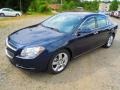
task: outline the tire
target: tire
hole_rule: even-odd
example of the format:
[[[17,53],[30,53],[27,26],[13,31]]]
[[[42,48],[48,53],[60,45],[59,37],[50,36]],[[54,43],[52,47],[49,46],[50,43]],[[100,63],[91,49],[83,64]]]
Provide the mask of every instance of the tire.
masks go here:
[[[0,13],[0,16],[4,17],[6,15],[4,13]]]
[[[18,14],[16,14],[16,17],[21,16]]]
[[[70,53],[66,50],[60,50],[58,51],[57,51],[53,57],[51,59],[48,65],[48,72],[53,74],[57,74],[63,71],[63,69],[64,71],[67,66],[70,60]]]
[[[103,47],[106,48],[110,48],[112,46],[114,39],[114,34],[111,34],[108,39],[106,43]]]

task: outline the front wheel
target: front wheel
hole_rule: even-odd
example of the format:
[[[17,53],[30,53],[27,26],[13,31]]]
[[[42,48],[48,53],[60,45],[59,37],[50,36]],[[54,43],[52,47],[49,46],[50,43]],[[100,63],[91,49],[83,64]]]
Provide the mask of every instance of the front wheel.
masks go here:
[[[48,67],[48,71],[51,73],[56,74],[62,72],[66,67],[67,66],[70,59],[70,55],[68,51],[66,50],[59,50],[61,51],[57,51],[56,53],[50,61]]]
[[[3,13],[1,13],[0,16],[3,17],[6,15]]]
[[[115,35],[111,34],[108,39],[105,45],[103,46],[106,48],[108,48],[112,46],[114,40],[114,36]]]

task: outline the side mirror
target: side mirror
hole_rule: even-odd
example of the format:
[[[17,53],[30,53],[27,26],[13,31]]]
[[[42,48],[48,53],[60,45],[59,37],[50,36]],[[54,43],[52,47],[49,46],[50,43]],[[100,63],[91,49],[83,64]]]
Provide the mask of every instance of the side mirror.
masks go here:
[[[75,35],[78,36],[80,36],[81,32],[80,34],[80,30],[78,30]]]
[[[80,36],[81,33],[88,33],[92,32],[92,30],[88,28],[83,28],[85,29],[78,29],[76,33],[77,36]]]

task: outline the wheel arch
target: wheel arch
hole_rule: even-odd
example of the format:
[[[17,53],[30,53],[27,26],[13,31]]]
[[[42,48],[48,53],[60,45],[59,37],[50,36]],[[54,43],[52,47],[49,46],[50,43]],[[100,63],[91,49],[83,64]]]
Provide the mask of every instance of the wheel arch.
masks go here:
[[[62,48],[66,50],[69,52],[70,56],[71,59],[73,56],[72,50],[70,48],[66,47]]]
[[[109,34],[114,36],[115,38],[116,30],[118,28],[114,27],[113,30],[112,28]]]
[[[56,52],[60,50],[65,50],[69,52],[70,56],[71,59],[73,57],[73,53],[71,49],[68,47],[63,47],[61,48],[60,48],[54,51]]]
[[[115,33],[116,35],[115,31],[111,31],[110,34],[111,36],[112,34],[115,38]]]
[[[115,32],[112,32],[112,34],[115,38]]]

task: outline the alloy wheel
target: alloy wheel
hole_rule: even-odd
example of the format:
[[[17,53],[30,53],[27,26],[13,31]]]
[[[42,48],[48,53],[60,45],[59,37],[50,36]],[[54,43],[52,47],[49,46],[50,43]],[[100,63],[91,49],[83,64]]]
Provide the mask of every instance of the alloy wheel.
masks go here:
[[[113,35],[111,35],[108,40],[107,45],[109,48],[112,44],[114,39]]]
[[[60,53],[58,54],[57,54],[53,60],[52,64],[52,68],[55,72],[59,72],[63,70],[66,66],[68,62],[69,58],[67,54],[65,53]]]

